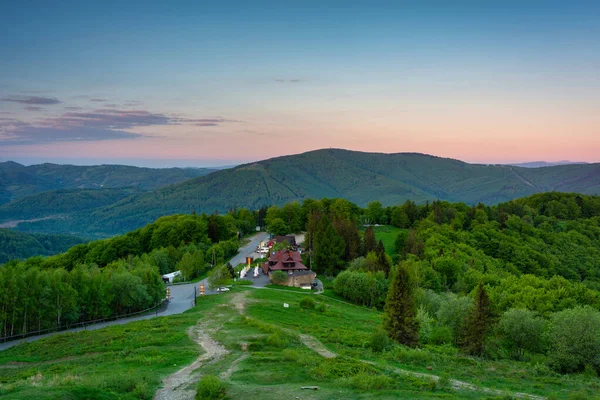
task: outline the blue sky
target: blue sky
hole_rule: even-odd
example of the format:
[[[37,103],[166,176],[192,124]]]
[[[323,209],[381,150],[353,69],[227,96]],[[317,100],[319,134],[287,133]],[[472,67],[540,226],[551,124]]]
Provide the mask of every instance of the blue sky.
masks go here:
[[[368,1],[188,2],[106,2],[4,1],[0,5],[0,159],[85,163],[110,162],[151,165],[222,165],[327,147],[389,152],[414,151],[478,162],[507,162],[567,159],[599,162],[600,142],[600,4],[596,2],[533,1],[379,2]]]

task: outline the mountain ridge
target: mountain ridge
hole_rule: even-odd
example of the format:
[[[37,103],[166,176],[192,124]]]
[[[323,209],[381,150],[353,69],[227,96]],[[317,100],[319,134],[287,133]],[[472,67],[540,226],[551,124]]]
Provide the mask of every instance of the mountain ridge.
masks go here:
[[[369,153],[338,149],[321,149],[294,155],[287,155],[250,163],[200,176],[158,189],[119,198],[113,203],[72,215],[60,221],[46,221],[22,224],[18,228],[33,232],[41,229],[45,231],[101,236],[107,236],[135,229],[163,215],[197,212],[222,213],[237,207],[256,209],[268,205],[279,205],[292,201],[301,201],[308,198],[341,197],[362,206],[373,200],[381,201],[385,205],[399,204],[409,200],[421,203],[438,199],[455,202],[495,204],[541,192],[554,191],[594,194],[600,193],[600,164],[575,164],[543,168],[525,168],[506,165],[471,164],[458,160],[417,153]],[[82,225],[87,231],[80,231]]]

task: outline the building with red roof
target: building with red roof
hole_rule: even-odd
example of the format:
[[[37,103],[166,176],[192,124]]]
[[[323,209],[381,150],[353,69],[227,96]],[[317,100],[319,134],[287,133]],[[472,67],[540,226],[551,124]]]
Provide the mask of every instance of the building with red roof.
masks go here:
[[[263,273],[270,276],[273,271],[282,271],[288,273],[288,286],[303,286],[312,284],[316,277],[316,274],[303,264],[301,256],[299,252],[285,249],[277,252],[271,252],[267,262],[262,265]]]

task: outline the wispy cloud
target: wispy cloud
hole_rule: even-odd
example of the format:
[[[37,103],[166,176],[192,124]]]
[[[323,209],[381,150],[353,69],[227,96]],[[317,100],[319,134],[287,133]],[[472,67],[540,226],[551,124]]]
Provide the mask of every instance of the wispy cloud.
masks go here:
[[[242,122],[237,120],[228,119],[217,117],[219,118],[212,118],[192,119],[188,119],[182,118],[175,120],[178,121],[194,125],[195,126],[205,127],[214,126],[218,126],[224,123],[233,122]]]
[[[300,79],[276,79],[275,82],[280,83],[297,83],[304,82]]]
[[[82,108],[83,107],[73,106],[66,106],[68,107],[64,107],[64,109],[72,111],[81,110]]]
[[[109,108],[95,110],[87,112],[74,111],[80,107],[64,107],[73,110],[58,116],[42,119],[32,123],[24,122],[14,118],[0,118],[0,143],[7,145],[43,144],[60,142],[81,141],[95,141],[129,139],[134,139],[148,136],[142,134],[126,131],[133,128],[138,127],[168,125],[189,125],[201,127],[211,127],[230,122],[240,122],[235,120],[222,117],[204,118],[197,119],[176,115],[168,115],[161,113],[155,113],[144,110],[124,110]],[[31,106],[32,112],[42,108]]]
[[[62,128],[75,128],[86,127],[102,129],[129,129],[138,126],[161,125],[168,125],[172,123],[171,119],[163,114],[150,112],[142,110],[135,110],[131,111],[112,109],[102,109],[89,112],[70,112],[66,113],[61,116],[47,119],[41,121],[41,125],[49,127]]]
[[[103,102],[108,101],[107,99],[99,98],[93,98],[89,100],[92,102]]]
[[[14,102],[23,104],[36,105],[50,105],[62,103],[58,99],[50,97],[26,96],[8,96],[10,97],[5,97],[0,100],[7,102]]]
[[[30,111],[40,111],[45,110],[41,107],[35,106],[28,106],[24,108],[25,110]]]
[[[118,130],[89,128],[71,129],[48,128],[27,126],[18,127],[6,133],[2,133],[2,127],[0,124],[0,137],[2,145],[17,145],[46,144],[60,142],[93,141],[99,141],[123,139],[133,139],[141,137],[142,135],[134,133]]]

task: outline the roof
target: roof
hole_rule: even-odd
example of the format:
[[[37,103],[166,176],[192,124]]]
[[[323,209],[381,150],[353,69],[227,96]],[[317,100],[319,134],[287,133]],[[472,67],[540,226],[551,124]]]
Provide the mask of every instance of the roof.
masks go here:
[[[285,250],[281,250],[278,252],[271,252],[269,256],[269,261],[271,262],[284,261],[282,262],[288,261],[302,262],[302,258],[299,252],[295,251]]]
[[[267,273],[272,270],[293,271],[302,270],[306,270],[310,269],[303,265],[301,256],[299,252],[297,252],[286,250],[282,250],[278,252],[272,252],[270,255],[267,263],[264,263],[262,267],[264,272]]]

